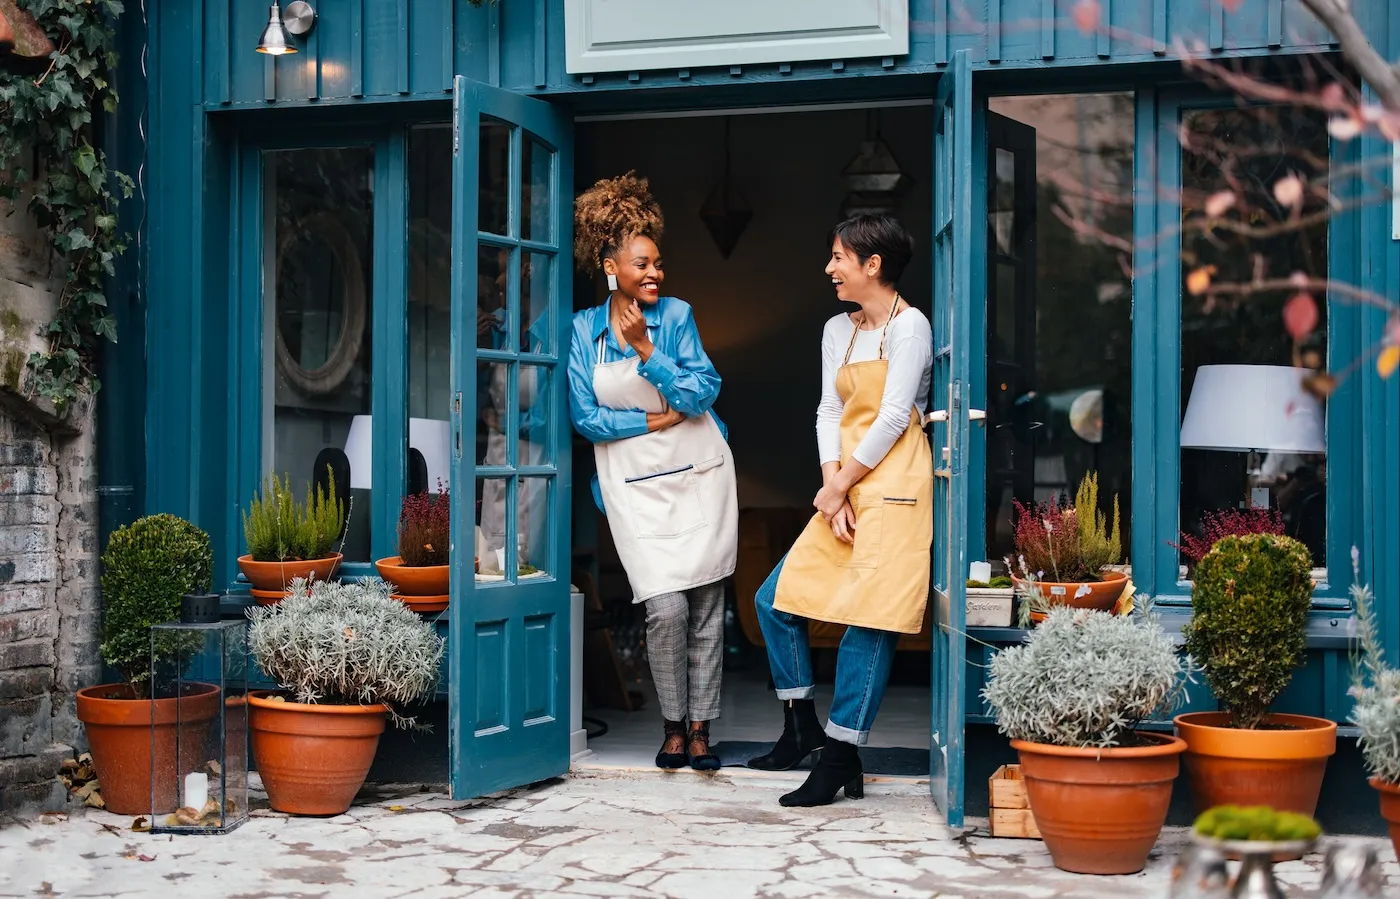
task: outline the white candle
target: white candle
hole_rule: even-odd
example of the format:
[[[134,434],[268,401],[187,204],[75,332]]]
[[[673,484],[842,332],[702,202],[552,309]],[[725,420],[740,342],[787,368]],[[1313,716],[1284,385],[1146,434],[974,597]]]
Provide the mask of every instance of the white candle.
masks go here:
[[[199,772],[186,774],[184,784],[184,806],[200,812],[208,800],[208,779],[206,774]]]
[[[982,583],[988,583],[991,579],[991,567],[989,562],[983,561],[970,562],[970,574],[969,579]]]

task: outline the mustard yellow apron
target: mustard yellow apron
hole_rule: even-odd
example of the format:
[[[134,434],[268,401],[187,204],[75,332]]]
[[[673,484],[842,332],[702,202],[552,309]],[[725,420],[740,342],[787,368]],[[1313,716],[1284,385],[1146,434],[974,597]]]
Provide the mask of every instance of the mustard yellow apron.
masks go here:
[[[916,408],[911,408],[909,425],[884,458],[847,495],[857,519],[853,545],[838,540],[820,513],[814,515],[786,557],[777,587],[774,608],[814,620],[916,635],[923,627],[929,591],[933,477],[932,454]],[[840,425],[843,466],[877,418],[889,366],[883,350],[893,311],[882,335],[878,359],[849,363],[859,329],[854,330],[835,384],[844,404]]]

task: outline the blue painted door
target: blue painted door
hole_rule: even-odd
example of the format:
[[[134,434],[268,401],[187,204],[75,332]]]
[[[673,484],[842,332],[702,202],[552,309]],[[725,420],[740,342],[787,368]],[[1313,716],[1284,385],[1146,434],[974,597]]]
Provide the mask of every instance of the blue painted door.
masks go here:
[[[930,409],[935,476],[934,491],[933,604],[931,793],[950,826],[962,826],[964,813],[964,689],[967,557],[970,340],[973,176],[973,118],[969,53],[961,49],[940,77],[934,111],[933,334],[933,384]]]
[[[455,797],[475,796],[564,774],[569,767],[569,535],[570,463],[565,369],[570,317],[572,160],[571,121],[547,103],[459,78],[454,81],[452,278],[451,283],[453,459],[450,631],[452,792]]]

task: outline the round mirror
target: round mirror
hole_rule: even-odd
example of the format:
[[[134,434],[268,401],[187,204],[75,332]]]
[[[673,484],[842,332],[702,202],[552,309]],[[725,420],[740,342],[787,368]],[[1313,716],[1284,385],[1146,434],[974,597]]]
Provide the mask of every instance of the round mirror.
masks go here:
[[[363,264],[354,239],[337,217],[320,213],[301,222],[299,227],[286,229],[278,248],[276,276],[277,355],[280,372],[302,393],[326,394],[340,386],[354,367],[361,350],[366,314],[366,294]]]

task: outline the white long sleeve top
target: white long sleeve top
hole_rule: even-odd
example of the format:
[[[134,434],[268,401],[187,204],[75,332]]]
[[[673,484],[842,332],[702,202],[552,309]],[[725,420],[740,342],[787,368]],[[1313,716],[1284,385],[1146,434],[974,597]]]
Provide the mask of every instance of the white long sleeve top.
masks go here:
[[[910,307],[890,321],[884,353],[889,363],[886,382],[877,418],[854,451],[853,459],[870,468],[875,468],[909,425],[910,409],[917,408],[922,415],[926,410],[931,387],[932,336],[930,322],[920,310]],[[821,463],[840,462],[842,455],[840,424],[844,405],[836,387],[836,377],[856,327],[849,314],[843,313],[832,317],[825,325],[822,344],[822,392],[816,418],[817,441]],[[879,355],[882,327],[857,333],[849,362],[873,361]]]

